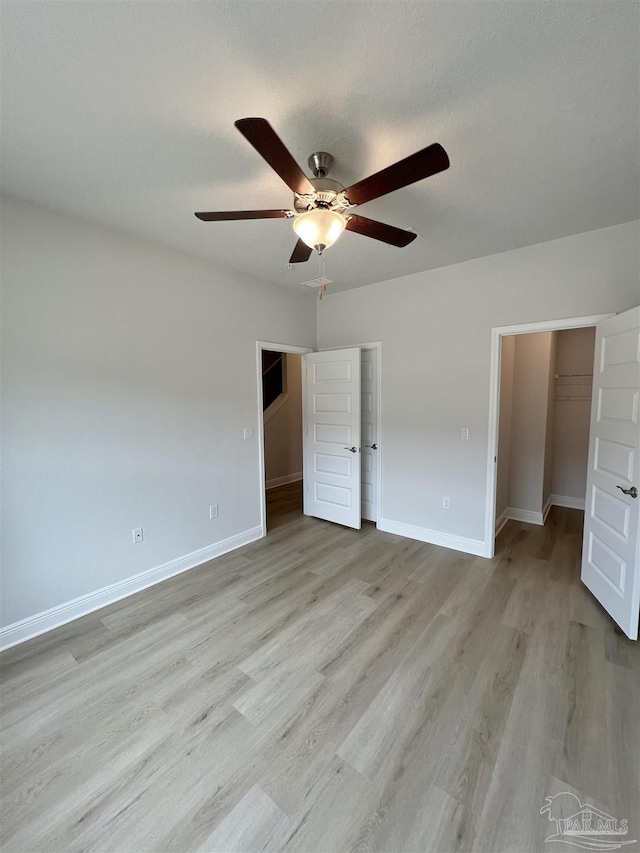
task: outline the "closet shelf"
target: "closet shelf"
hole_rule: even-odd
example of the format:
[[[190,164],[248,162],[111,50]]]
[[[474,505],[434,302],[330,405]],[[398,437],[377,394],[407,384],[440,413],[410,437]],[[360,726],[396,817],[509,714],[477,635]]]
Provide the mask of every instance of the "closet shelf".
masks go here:
[[[555,374],[555,401],[591,401],[593,373],[574,373],[570,374]]]

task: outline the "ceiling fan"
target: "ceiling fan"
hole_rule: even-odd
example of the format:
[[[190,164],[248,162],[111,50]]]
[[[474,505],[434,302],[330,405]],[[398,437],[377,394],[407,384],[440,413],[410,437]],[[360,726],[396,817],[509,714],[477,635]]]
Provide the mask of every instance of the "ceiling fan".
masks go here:
[[[308,164],[315,177],[308,179],[266,119],[262,118],[244,118],[235,122],[235,126],[294,193],[293,209],[286,209],[198,212],[194,215],[204,221],[285,218],[293,220],[293,228],[299,239],[288,263],[307,262],[314,248],[320,254],[335,242],[345,229],[397,247],[405,247],[417,237],[416,233],[351,213],[353,208],[449,168],[449,159],[443,147],[435,143],[346,188],[327,176],[334,158],[326,152],[316,152],[309,157]]]

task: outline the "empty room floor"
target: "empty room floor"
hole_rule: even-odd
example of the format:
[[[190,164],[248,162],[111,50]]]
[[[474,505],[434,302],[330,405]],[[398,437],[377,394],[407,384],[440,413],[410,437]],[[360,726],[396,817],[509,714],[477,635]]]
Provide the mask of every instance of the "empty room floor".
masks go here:
[[[500,536],[496,558],[487,560],[378,532],[371,524],[356,532],[300,515],[298,485],[269,493],[269,537],[4,653],[3,761],[3,849],[9,851],[347,851],[542,851],[555,826],[553,811],[540,814],[547,798],[563,792],[629,823],[628,840],[639,838],[639,648],[625,639],[578,581],[582,512],[554,507],[544,529],[510,521]]]

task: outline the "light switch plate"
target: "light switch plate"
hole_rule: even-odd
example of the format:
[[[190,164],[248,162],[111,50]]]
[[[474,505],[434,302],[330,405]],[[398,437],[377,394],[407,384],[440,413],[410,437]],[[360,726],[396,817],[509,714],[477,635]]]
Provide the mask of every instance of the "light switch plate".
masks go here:
[[[245,428],[244,431],[244,440],[253,439],[254,437],[254,428]]]

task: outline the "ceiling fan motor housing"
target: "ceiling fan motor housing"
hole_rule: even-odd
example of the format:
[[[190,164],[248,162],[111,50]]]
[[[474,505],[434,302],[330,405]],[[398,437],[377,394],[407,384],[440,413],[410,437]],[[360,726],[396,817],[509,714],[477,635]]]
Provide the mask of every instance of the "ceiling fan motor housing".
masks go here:
[[[332,166],[334,159],[332,155],[326,152],[314,152],[308,159],[308,165],[316,178],[326,178]]]
[[[329,208],[341,213],[345,211],[346,207],[340,204],[338,197],[344,190],[344,186],[338,182],[325,176],[321,176],[310,179],[310,182],[313,186],[315,191],[315,198],[312,200],[303,196],[294,195],[294,210],[299,213],[314,207],[325,208]],[[321,151],[320,153],[312,155],[309,159],[310,167],[315,162],[314,158],[320,157],[329,158],[327,162],[327,171],[333,160],[332,156]]]
[[[297,214],[313,208],[329,209],[342,213],[347,209],[338,197],[344,190],[344,185],[327,177],[329,171],[334,161],[333,156],[327,152],[314,152],[308,159],[308,164],[315,177],[309,180],[315,191],[314,196],[294,196],[294,208]]]

